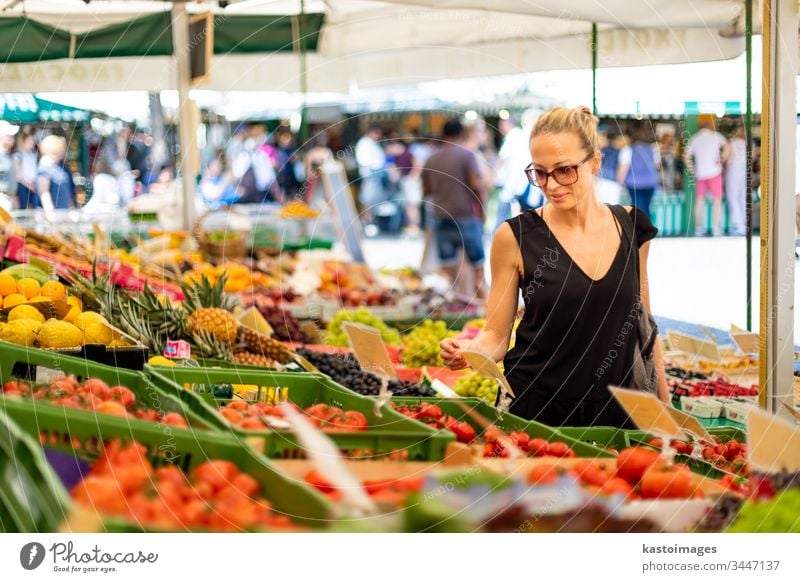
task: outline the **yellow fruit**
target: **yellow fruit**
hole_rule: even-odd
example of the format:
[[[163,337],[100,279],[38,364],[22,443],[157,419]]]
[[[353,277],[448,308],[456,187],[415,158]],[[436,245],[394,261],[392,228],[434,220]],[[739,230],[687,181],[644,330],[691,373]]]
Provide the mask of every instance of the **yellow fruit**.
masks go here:
[[[18,305],[11,310],[8,315],[8,321],[11,322],[16,320],[27,319],[38,321],[40,323],[44,323],[45,319],[44,315],[37,309],[30,305]]]
[[[21,278],[17,283],[17,291],[27,299],[40,295],[41,288],[39,283],[35,279],[29,278]]]
[[[148,364],[156,366],[167,366],[172,367],[177,366],[175,362],[163,356],[158,355],[152,357],[148,360]]]
[[[51,298],[39,295],[32,297],[28,299],[27,303],[53,303],[53,300]]]
[[[107,320],[100,314],[95,312],[87,311],[80,314],[76,317],[73,324],[83,331],[86,325],[90,323],[96,323],[98,322],[108,324]]]
[[[79,297],[73,296],[70,296],[66,297],[66,303],[72,307],[76,307],[80,310],[78,311],[82,310],[83,306],[81,301]]]
[[[62,320],[71,323],[75,324],[75,320],[81,313],[80,308],[75,306],[71,306],[67,314],[62,318]]]
[[[65,348],[78,347],[83,344],[83,335],[82,331],[72,324],[67,322],[51,319],[44,324],[39,331],[37,339],[40,346],[44,348]]]
[[[91,322],[86,324],[83,329],[84,337],[84,343],[89,344],[99,344],[108,345],[114,340],[112,330],[105,324],[101,322]]]
[[[239,323],[235,317],[229,312],[220,308],[200,308],[190,314],[187,320],[187,327],[190,333],[205,331],[211,334],[219,342],[232,344],[236,341],[238,334]]]
[[[7,308],[14,307],[26,303],[26,299],[25,296],[18,293],[11,293],[4,298],[3,303],[3,308]]]
[[[41,287],[41,295],[52,299],[56,301],[64,299],[66,295],[66,290],[63,284],[58,281],[48,281],[43,285]]]
[[[6,274],[0,274],[0,296],[4,297],[11,294],[16,293],[17,289],[17,283],[15,279],[10,275]]]
[[[5,324],[0,331],[0,339],[20,345],[33,346],[38,334],[43,326],[39,321],[27,319],[18,319]]]

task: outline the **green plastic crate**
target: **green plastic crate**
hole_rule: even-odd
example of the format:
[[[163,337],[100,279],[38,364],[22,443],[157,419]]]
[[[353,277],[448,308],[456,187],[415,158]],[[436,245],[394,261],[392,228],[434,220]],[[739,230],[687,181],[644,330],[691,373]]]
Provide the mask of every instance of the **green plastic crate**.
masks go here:
[[[193,407],[200,407],[199,401],[228,430],[242,438],[258,437],[263,443],[264,453],[271,458],[301,458],[305,456],[302,447],[292,431],[274,430],[266,432],[241,430],[230,426],[208,403],[215,403],[213,395],[207,392],[203,395],[184,388],[185,385],[206,386],[225,384],[241,384],[265,387],[287,387],[287,399],[301,408],[321,403],[361,412],[366,416],[370,429],[363,431],[327,433],[345,455],[351,457],[382,457],[401,451],[401,458],[414,461],[437,461],[444,458],[447,444],[454,440],[454,436],[442,434],[421,423],[406,417],[384,406],[382,419],[374,413],[374,400],[359,395],[335,383],[325,376],[302,373],[282,373],[265,370],[237,370],[166,367],[152,367],[147,369],[153,381],[163,389],[177,394],[185,403],[194,402]],[[203,417],[211,422],[213,417]]]
[[[203,418],[203,413],[183,406],[180,400],[161,390],[141,372],[112,367],[82,359],[53,352],[0,342],[0,383],[4,383],[13,378],[33,380],[44,369],[67,375],[74,376],[79,379],[96,378],[103,380],[111,386],[122,385],[130,389],[135,395],[138,401],[160,412],[166,413],[173,412],[181,413],[193,429],[211,430],[214,425]],[[103,414],[97,414],[92,411],[68,409],[68,414],[74,414],[101,424],[112,416]],[[24,404],[36,410],[44,407],[63,408],[45,401],[37,401],[25,399]],[[132,418],[126,420],[132,427],[146,429],[158,424]]]
[[[560,427],[556,429],[561,434],[573,439],[598,447],[605,449],[613,448],[619,451],[631,445],[625,431],[612,427]]]
[[[0,532],[9,533],[36,532],[54,532],[66,515],[69,499],[60,482],[44,457],[42,449],[32,437],[26,433],[4,412],[0,409],[0,493]]]
[[[695,473],[716,479],[720,478],[728,474],[734,474],[718,468],[714,465],[702,459],[697,459],[685,454],[675,454],[675,461],[685,464]],[[644,445],[648,446],[647,441],[653,436],[643,431],[637,429],[632,431],[626,431],[631,445]],[[709,431],[712,436],[715,432]],[[717,430],[728,430],[726,429],[714,429]],[[736,429],[729,429],[735,431]]]
[[[19,406],[20,399],[0,399],[0,412],[4,411],[22,430],[31,435],[37,435],[44,446],[75,455],[86,460],[92,460],[98,456],[100,449],[99,443],[118,438],[124,442],[136,441],[147,447],[153,467],[174,464],[186,472],[210,459],[223,459],[233,462],[240,469],[259,481],[262,495],[273,503],[273,508],[278,512],[288,516],[296,523],[315,528],[326,527],[331,505],[324,496],[312,488],[281,473],[256,451],[232,436],[210,432],[191,432],[187,430],[132,432],[126,419],[111,417],[110,421],[99,427],[92,421],[63,414],[62,410],[55,407],[37,410]],[[103,521],[108,531],[139,531],[140,527],[115,519]]]
[[[579,457],[597,457],[612,456],[609,452],[603,449],[580,441],[563,434],[558,430],[537,422],[523,419],[507,412],[501,416],[495,408],[483,400],[475,398],[459,398],[458,400],[488,420],[504,432],[519,431],[524,432],[534,438],[543,438],[549,441],[562,441],[568,444]],[[485,430],[452,399],[421,398],[413,397],[397,397],[392,400],[395,404],[415,406],[425,402],[439,405],[444,414],[469,423],[480,437]]]

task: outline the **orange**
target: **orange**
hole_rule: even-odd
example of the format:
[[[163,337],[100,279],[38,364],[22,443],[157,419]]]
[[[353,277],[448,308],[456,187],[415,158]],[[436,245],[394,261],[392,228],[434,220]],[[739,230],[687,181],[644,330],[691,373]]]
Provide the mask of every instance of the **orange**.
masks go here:
[[[47,281],[41,288],[41,295],[53,299],[54,301],[58,301],[64,299],[66,295],[66,290],[63,284],[58,281]]]
[[[25,296],[18,293],[11,293],[4,298],[3,303],[3,308],[7,308],[14,307],[18,305],[25,304],[26,300]]]
[[[40,295],[40,284],[35,279],[29,278],[21,278],[17,283],[17,291],[28,299]]]
[[[6,296],[17,292],[17,284],[15,279],[11,276],[7,274],[0,274],[0,296]]]

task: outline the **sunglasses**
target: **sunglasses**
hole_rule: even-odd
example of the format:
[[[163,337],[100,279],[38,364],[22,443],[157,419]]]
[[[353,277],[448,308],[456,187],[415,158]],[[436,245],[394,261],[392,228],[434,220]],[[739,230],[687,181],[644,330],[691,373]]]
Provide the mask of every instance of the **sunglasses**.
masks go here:
[[[531,163],[524,171],[530,183],[531,184],[545,190],[549,178],[553,177],[556,182],[563,186],[568,186],[578,182],[578,168],[594,157],[594,153],[591,153],[583,160],[577,164],[558,167],[550,172],[540,169],[535,169]]]

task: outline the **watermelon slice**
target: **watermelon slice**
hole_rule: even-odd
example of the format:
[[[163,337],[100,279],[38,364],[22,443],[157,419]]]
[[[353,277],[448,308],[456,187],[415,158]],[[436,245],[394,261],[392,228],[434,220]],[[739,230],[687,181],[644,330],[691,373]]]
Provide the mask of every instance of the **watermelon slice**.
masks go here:
[[[457,380],[469,374],[471,370],[465,369],[455,371],[445,367],[423,366],[422,369],[422,376],[430,382],[437,379],[452,389]]]

